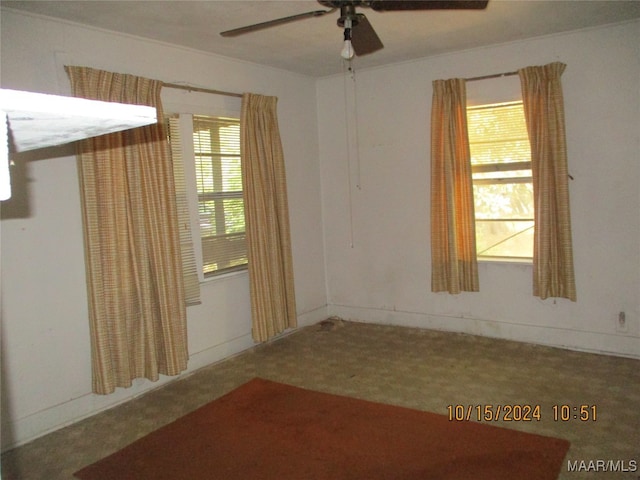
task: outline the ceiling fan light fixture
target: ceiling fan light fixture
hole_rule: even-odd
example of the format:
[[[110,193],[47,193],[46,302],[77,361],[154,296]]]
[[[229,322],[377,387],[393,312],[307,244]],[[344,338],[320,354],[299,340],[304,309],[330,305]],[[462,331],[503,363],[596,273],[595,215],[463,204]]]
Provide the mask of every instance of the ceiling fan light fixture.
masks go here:
[[[352,23],[351,19],[346,18],[344,25],[344,40],[343,47],[341,51],[341,57],[349,62],[353,58],[354,54],[353,46],[351,40]]]
[[[337,23],[340,28],[344,28],[344,43],[340,55],[347,61],[352,59],[354,55],[363,56],[377,51],[385,47],[364,14],[356,12],[356,7],[370,8],[376,12],[395,11],[411,11],[447,9],[485,9],[489,0],[317,0],[320,4],[328,9],[307,12],[225,31],[220,33],[223,37],[231,37],[312,17],[318,17],[333,13],[336,9],[340,9],[340,16]]]

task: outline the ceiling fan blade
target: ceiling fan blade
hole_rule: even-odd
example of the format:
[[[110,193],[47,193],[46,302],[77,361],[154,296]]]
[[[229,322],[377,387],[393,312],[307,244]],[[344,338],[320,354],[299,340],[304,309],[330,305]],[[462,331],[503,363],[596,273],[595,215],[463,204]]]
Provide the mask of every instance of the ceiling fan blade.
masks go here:
[[[375,11],[398,11],[451,9],[475,9],[480,10],[487,8],[488,0],[413,0],[409,1],[403,0],[372,0],[369,6]]]
[[[311,17],[317,17],[334,12],[336,8],[329,10],[317,10],[273,20],[247,26],[221,32],[220,35],[224,37],[232,37],[251,32],[276,26]]]
[[[384,46],[372,26],[363,14],[357,14],[358,19],[356,24],[352,27],[352,35],[351,42],[356,55],[361,56],[374,52],[383,48]]]

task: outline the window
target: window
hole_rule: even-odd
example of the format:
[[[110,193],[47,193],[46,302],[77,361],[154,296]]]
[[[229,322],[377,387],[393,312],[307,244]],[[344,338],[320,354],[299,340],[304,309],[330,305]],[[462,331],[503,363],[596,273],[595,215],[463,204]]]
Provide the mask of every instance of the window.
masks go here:
[[[191,256],[183,254],[183,265],[185,269],[185,284],[188,291],[192,286],[194,292],[199,291],[198,280],[228,272],[246,269],[248,261],[246,244],[239,119],[231,117],[180,114],[169,117],[169,138],[173,155],[179,217],[181,225],[181,236],[184,232],[183,252],[190,250]],[[197,240],[191,241],[191,231]],[[185,248],[187,243],[194,248]]]
[[[246,243],[240,145],[240,128],[239,119],[221,117],[193,116],[193,138],[200,233],[202,248],[202,260],[204,277],[246,268],[248,262]]]
[[[476,222],[476,242],[478,259],[531,259],[533,255],[533,230],[534,226],[533,189],[531,167],[531,154],[522,101],[469,107],[467,111]]]

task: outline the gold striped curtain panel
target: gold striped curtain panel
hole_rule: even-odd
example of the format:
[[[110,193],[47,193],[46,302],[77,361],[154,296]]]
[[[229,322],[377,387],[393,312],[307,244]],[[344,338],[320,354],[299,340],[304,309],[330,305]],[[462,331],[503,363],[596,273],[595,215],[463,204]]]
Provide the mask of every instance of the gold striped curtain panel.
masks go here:
[[[110,394],[117,387],[130,387],[133,379],[141,377],[154,381],[162,374],[175,375],[186,369],[188,359],[184,292],[173,171],[160,100],[161,82],[130,75],[113,73],[84,67],[67,67],[74,96],[105,101],[148,105],[157,107],[159,123],[153,125],[93,138],[80,142],[78,149],[78,159],[85,244],[89,315],[92,351],[93,392],[100,394]]]

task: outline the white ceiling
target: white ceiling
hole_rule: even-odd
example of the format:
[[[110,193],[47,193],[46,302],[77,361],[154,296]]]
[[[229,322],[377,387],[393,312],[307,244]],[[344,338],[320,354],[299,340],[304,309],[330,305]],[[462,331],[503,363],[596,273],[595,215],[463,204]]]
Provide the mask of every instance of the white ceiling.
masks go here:
[[[317,77],[339,73],[344,68],[339,53],[342,45],[342,31],[336,24],[339,13],[306,19],[232,38],[224,38],[219,35],[221,31],[324,8],[314,0],[156,1],[147,0],[133,1],[55,1],[43,0],[15,1],[1,0],[2,6],[55,17],[79,23],[170,43]],[[357,10],[365,14],[385,45],[385,49],[354,59],[354,66],[365,68],[483,46],[515,41],[522,39],[640,18],[640,0],[549,0],[490,0],[487,10],[475,11],[376,12],[364,7]]]

